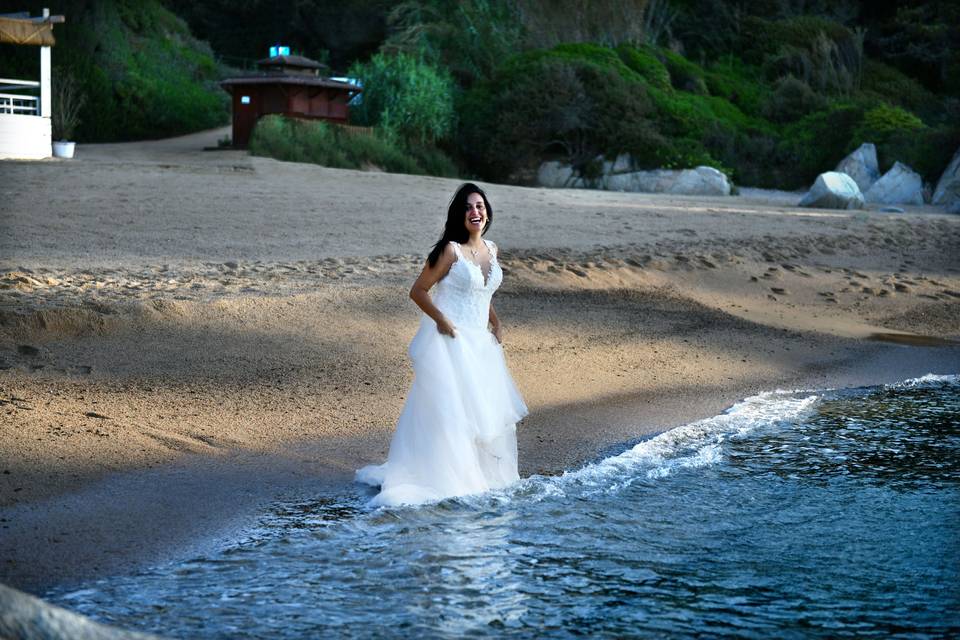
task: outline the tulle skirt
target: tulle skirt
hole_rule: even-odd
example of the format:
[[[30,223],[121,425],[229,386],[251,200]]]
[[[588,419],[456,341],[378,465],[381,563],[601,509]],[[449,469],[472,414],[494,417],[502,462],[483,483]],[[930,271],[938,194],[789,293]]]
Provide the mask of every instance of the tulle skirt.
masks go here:
[[[456,338],[440,334],[433,320],[425,316],[409,348],[415,377],[397,424],[386,463],[362,468],[355,473],[357,481],[379,487],[382,491],[369,502],[374,506],[424,503],[454,496],[468,495],[506,486],[518,480],[516,432],[515,424],[526,415],[527,409],[508,371],[501,346],[486,328],[458,328]]]

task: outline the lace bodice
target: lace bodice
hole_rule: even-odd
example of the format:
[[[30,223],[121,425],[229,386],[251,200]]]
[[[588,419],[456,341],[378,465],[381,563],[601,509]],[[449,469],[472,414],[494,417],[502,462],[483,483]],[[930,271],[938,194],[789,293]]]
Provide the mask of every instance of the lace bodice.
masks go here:
[[[481,267],[465,258],[458,243],[452,242],[457,258],[447,273],[436,285],[433,296],[433,302],[456,327],[487,328],[490,302],[493,294],[502,282],[503,273],[497,259],[496,246],[491,242],[484,240],[491,255],[489,274],[485,282]]]

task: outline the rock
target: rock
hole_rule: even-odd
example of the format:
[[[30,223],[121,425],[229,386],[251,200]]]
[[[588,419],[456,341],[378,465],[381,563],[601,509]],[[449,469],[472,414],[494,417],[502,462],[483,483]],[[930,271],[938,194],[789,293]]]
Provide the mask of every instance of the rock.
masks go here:
[[[616,191],[639,192],[648,192],[652,193],[665,192],[675,180],[677,172],[668,170],[652,170],[648,171],[639,171],[610,175],[605,178],[604,183],[606,189]]]
[[[668,193],[682,195],[730,195],[732,187],[726,176],[721,172],[711,167],[703,166],[680,171],[662,169],[643,171],[632,171],[633,159],[627,154],[621,154],[613,161],[603,161],[603,175],[596,179],[588,180],[577,174],[572,167],[555,161],[545,162],[539,167],[537,179],[540,186],[556,188],[568,187],[577,188],[597,188],[615,191],[652,193]]]
[[[817,208],[844,209],[862,209],[864,205],[864,197],[853,178],[844,173],[838,172],[826,172],[819,175],[814,184],[800,202],[798,206]]]
[[[893,167],[878,180],[864,195],[866,201],[871,203],[886,204],[903,204],[924,205],[922,177],[903,163],[896,162]]]
[[[603,165],[603,171],[605,175],[609,175],[630,172],[633,167],[633,162],[632,157],[628,154],[624,153],[617,156],[617,157],[613,162],[609,161],[605,161]]]
[[[888,213],[905,213],[905,210],[899,207],[889,206],[885,206],[878,209],[878,211]]]
[[[573,182],[574,174],[573,168],[556,161],[549,161],[543,163],[540,167],[537,174],[538,184],[545,187],[559,188],[569,186]]]
[[[706,166],[700,166],[693,169],[682,170],[673,185],[668,189],[667,193],[686,195],[720,195],[725,196],[730,195],[731,186],[725,174],[714,168]]]
[[[960,149],[958,149],[939,180],[933,194],[932,199],[932,204],[947,206],[948,212],[955,213],[960,213]]]
[[[52,640],[68,639],[85,640],[142,640],[155,639],[159,640],[157,636],[136,632],[131,632],[108,627],[19,591],[0,585],[0,638],[42,638]]]
[[[845,173],[855,181],[861,191],[865,193],[880,177],[875,144],[870,143],[864,143],[840,162],[834,171]]]

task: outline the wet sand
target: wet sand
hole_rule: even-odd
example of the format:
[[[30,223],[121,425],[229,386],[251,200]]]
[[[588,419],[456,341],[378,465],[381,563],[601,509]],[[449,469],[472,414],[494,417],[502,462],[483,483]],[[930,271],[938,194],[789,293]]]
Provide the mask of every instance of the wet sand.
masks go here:
[[[440,227],[456,180],[329,169],[250,157],[240,152],[202,152],[221,131],[135,145],[81,146],[76,161],[0,162],[0,429],[0,582],[33,591],[193,553],[230,535],[278,497],[355,495],[363,490],[351,483],[353,468],[383,459],[412,374],[405,353],[419,316],[406,293]],[[872,384],[960,369],[960,218],[923,206],[900,214],[803,210],[790,205],[789,194],[749,191],[737,198],[698,198],[486,185],[495,213],[489,237],[499,244],[507,276],[494,301],[504,322],[507,359],[532,413],[518,428],[522,474],[562,472],[664,429],[718,413],[741,398],[762,390]]]

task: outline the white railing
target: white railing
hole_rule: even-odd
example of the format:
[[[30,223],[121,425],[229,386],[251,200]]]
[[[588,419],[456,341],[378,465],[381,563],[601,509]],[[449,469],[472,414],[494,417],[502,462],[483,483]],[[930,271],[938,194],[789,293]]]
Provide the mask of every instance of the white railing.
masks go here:
[[[18,95],[7,93],[0,93],[0,113],[38,116],[39,112],[39,100],[38,96]],[[0,90],[15,91],[38,88],[41,84],[36,81],[29,81],[0,78]]]

